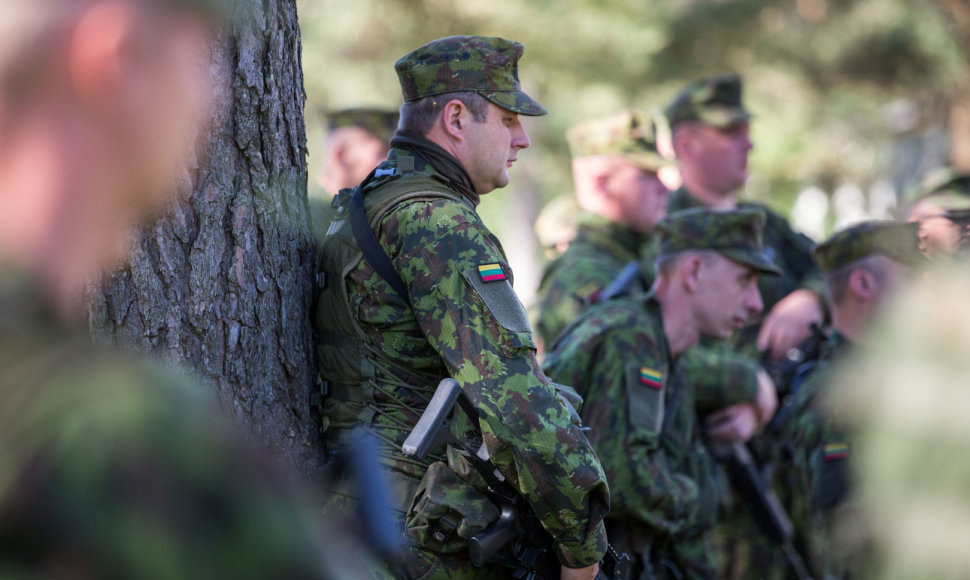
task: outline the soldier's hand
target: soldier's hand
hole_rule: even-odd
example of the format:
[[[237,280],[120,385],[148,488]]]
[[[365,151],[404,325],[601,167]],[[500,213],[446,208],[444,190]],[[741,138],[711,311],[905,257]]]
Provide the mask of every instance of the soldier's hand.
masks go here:
[[[810,337],[812,324],[822,324],[824,317],[823,306],[817,294],[807,289],[801,289],[793,292],[777,303],[764,320],[757,341],[758,349],[767,353],[771,360],[779,360],[785,357],[790,349],[797,347]]]
[[[778,406],[777,388],[773,381],[764,369],[759,369],[757,374],[758,386],[758,393],[755,403],[758,416],[759,428],[769,423],[774,416]]]
[[[577,569],[568,568],[563,566],[561,569],[561,580],[594,580],[598,574],[599,568],[599,564],[594,564],[593,566]]]
[[[760,427],[757,406],[754,402],[744,402],[726,408],[709,415],[706,420],[708,434],[715,442],[728,444],[748,442]]]

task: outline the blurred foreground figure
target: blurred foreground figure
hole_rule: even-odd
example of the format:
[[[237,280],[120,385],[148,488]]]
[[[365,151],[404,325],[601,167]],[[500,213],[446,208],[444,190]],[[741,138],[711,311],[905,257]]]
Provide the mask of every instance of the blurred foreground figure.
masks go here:
[[[208,3],[137,0],[5,0],[0,10],[0,578],[145,579],[325,578],[311,534],[271,474],[235,436],[200,387],[124,355],[99,350],[69,324],[86,279],[120,260],[133,226],[172,197],[173,182],[211,91],[204,66],[218,7]]]
[[[851,519],[839,522],[847,538],[871,543],[873,556],[858,577],[888,580],[956,580],[970,576],[970,468],[970,422],[966,421],[970,400],[967,378],[970,374],[970,305],[967,300],[970,275],[963,268],[937,269],[896,298],[886,309],[887,316],[872,328],[870,343],[854,352],[854,357],[834,376],[830,413],[858,430],[853,456],[865,458],[855,464],[856,494],[861,511]]]

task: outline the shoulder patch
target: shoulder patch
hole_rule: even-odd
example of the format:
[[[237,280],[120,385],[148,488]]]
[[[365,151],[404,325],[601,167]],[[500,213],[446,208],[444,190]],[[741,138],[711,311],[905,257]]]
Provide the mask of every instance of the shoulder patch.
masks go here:
[[[653,368],[636,364],[632,364],[627,367],[627,377],[626,402],[628,409],[630,421],[633,427],[640,432],[645,439],[652,440],[659,436],[663,429],[666,405],[663,373]]]
[[[506,273],[506,267],[496,263],[477,266],[464,271],[463,275],[469,284],[482,300],[497,322],[504,328],[512,332],[531,332],[531,326],[526,310],[515,293]]]

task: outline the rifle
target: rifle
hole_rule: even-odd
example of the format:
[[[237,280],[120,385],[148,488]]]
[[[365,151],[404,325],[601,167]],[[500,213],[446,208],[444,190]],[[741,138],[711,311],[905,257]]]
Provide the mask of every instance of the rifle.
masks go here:
[[[500,508],[500,518],[471,539],[469,553],[473,566],[480,567],[491,561],[509,560],[515,569],[510,577],[522,580],[557,580],[561,574],[561,566],[552,548],[553,539],[544,528],[532,508],[492,465],[483,443],[478,449],[471,449],[451,433],[458,408],[475,423],[479,414],[454,379],[444,379],[439,385],[428,406],[401,448],[405,454],[420,460],[431,450],[444,445],[452,445],[464,451],[470,463],[488,484],[487,496]],[[630,564],[628,556],[609,547],[600,565],[597,580],[626,580]]]
[[[793,524],[770,484],[768,484],[753,456],[745,444],[738,443],[730,445],[710,445],[712,455],[726,466],[730,479],[735,487],[747,501],[760,528],[772,541],[780,547],[798,580],[811,580],[812,578],[801,556],[795,548],[793,542]]]

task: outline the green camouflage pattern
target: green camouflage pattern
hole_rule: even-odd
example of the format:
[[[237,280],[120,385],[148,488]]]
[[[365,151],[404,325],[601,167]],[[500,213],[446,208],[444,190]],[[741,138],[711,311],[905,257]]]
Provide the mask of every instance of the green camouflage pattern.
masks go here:
[[[620,156],[636,166],[651,172],[656,172],[663,167],[675,164],[661,156],[657,147],[656,128],[653,121],[643,114],[635,111],[625,111],[617,115],[607,118],[588,121],[573,127],[568,131],[567,136],[571,153],[574,158],[597,156]]]
[[[765,224],[762,234],[765,253],[782,271],[781,276],[761,276],[757,282],[764,305],[763,313],[752,317],[748,325],[726,344],[703,341],[699,348],[710,351],[705,357],[715,361],[720,357],[750,357],[751,364],[756,364],[760,357],[754,346],[764,315],[792,291],[803,288],[825,297],[825,290],[822,274],[812,255],[815,245],[809,238],[794,231],[784,218],[760,204],[741,202],[738,209],[755,209],[765,214]],[[726,492],[723,498],[724,513],[715,535],[721,577],[738,580],[760,580],[764,578],[785,577],[789,569],[778,548],[759,532],[757,524],[744,507],[744,499],[735,493]],[[699,402],[736,399],[735,385],[725,384],[720,386],[702,376],[702,369],[690,369],[691,375],[699,384],[710,385]],[[672,213],[703,206],[684,187],[671,194],[668,204],[668,212]],[[774,436],[762,434],[756,437],[754,443],[757,448],[774,449],[785,442]],[[744,388],[750,392],[751,386],[749,381]],[[706,408],[717,409],[716,405],[710,404]]]
[[[823,272],[828,273],[845,267],[860,259],[876,254],[883,255],[901,263],[913,266],[923,266],[927,261],[919,249],[917,233],[918,225],[914,223],[904,223],[889,221],[868,221],[847,228],[835,234],[816,248],[813,255]]]
[[[727,211],[710,210],[705,208],[694,208],[671,213],[657,225],[658,249],[660,257],[685,251],[696,250],[714,251],[731,260],[767,274],[780,275],[781,271],[766,253],[763,244],[763,233],[766,218],[763,212],[749,208]]]
[[[538,103],[521,90],[518,75],[518,61],[524,53],[524,46],[520,43],[496,37],[468,36],[450,36],[433,41],[402,57],[395,65],[402,89],[405,101],[409,102],[428,97],[451,93],[468,91],[477,93],[499,107],[522,115],[533,116],[546,115],[547,111]]]
[[[584,399],[582,418],[592,443],[605,468],[612,495],[612,506],[606,522],[612,544],[630,555],[634,562],[634,578],[672,578],[667,566],[674,565],[688,578],[716,578],[712,547],[707,536],[716,521],[717,495],[712,484],[713,471],[709,456],[701,444],[694,407],[693,386],[676,360],[671,357],[663,328],[660,307],[655,298],[621,299],[595,304],[564,332],[543,365],[551,379],[574,386]],[[644,384],[644,368],[660,379],[649,386]]]
[[[398,195],[396,188],[406,186],[418,196],[397,204],[376,226],[378,240],[409,290],[410,306],[363,260],[341,266],[341,276],[332,276],[328,285],[343,285],[351,303],[339,307],[349,309],[362,337],[361,354],[368,368],[366,381],[358,385],[332,385],[326,404],[345,413],[331,415],[327,435],[328,445],[338,443],[344,431],[365,423],[385,444],[381,459],[395,479],[419,483],[429,465],[404,456],[399,447],[415,425],[440,379],[453,376],[480,414],[479,427],[492,463],[522,494],[556,542],[555,548],[562,563],[575,567],[593,565],[607,550],[603,519],[610,502],[605,476],[594,452],[556,389],[539,368],[526,314],[511,289],[512,274],[499,241],[484,225],[471,202],[456,192],[448,200],[432,194],[422,198],[420,191],[440,191],[442,181],[432,166],[406,152],[394,148],[382,168],[389,172],[407,159],[415,168],[406,177],[377,186],[366,195]],[[443,571],[468,568],[468,557],[463,552],[446,555],[416,548],[411,552],[424,554],[415,561],[434,561],[440,577],[467,577]],[[317,311],[321,353],[341,343],[331,332],[335,327],[326,309]],[[321,375],[328,381],[360,370],[340,368],[340,357],[321,357]],[[485,283],[479,267],[492,264],[508,278]],[[335,249],[336,234],[325,243],[324,256]]]
[[[584,311],[591,297],[605,288],[629,262],[636,260],[648,237],[628,227],[591,213],[582,213],[576,235],[565,252],[545,266],[539,288],[539,312],[535,330],[545,345],[551,344],[561,331]]]
[[[775,488],[785,492],[784,500],[795,527],[795,543],[816,578],[846,578],[845,562],[840,560],[834,535],[836,517],[849,489],[848,464],[851,451],[847,434],[830,419],[825,402],[837,362],[843,359],[852,348],[851,341],[834,331],[824,346],[817,362],[806,371],[797,388],[792,416],[783,427],[781,438],[785,443],[776,464]]]
[[[267,465],[240,442],[204,388],[183,377],[139,361],[132,355],[102,350],[52,316],[55,307],[41,299],[37,287],[10,269],[0,269],[0,564],[0,578],[135,578],[147,580],[301,578],[345,578],[324,564],[339,562],[302,518],[313,516],[313,508],[295,504]]]
[[[682,122],[695,121],[721,128],[727,128],[750,119],[751,115],[744,106],[742,100],[742,80],[737,74],[724,74],[699,79],[686,85],[667,106],[664,111],[669,123],[672,128]]]
[[[957,198],[970,198],[970,174],[959,172],[947,166],[928,173],[910,197],[918,200],[937,195],[951,195]]]
[[[374,108],[359,107],[334,111],[326,113],[327,130],[331,132],[342,128],[353,127],[362,128],[382,141],[389,142],[392,136],[396,132],[399,120],[399,111]]]

